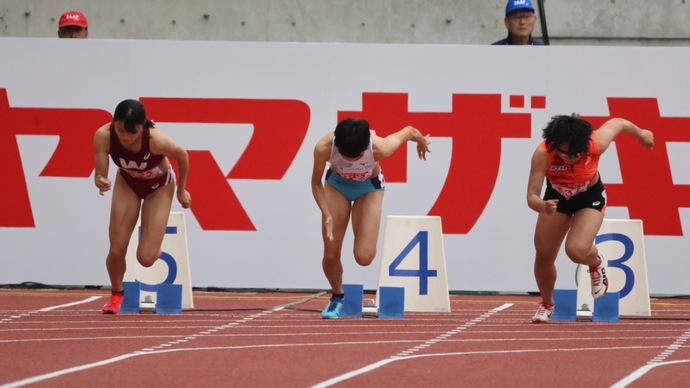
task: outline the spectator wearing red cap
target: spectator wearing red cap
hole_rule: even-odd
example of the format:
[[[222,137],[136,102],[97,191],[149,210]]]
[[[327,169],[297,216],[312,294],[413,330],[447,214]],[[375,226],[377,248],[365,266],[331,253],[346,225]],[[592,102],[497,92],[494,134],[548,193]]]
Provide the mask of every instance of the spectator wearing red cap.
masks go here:
[[[75,11],[69,11],[62,14],[59,21],[58,38],[88,38],[88,23],[86,18],[83,13]]]

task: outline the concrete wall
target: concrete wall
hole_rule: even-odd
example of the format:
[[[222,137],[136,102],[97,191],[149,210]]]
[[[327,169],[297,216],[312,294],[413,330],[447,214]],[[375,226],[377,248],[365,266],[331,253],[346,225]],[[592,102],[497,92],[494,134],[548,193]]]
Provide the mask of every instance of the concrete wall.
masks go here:
[[[257,41],[458,44],[487,44],[502,38],[506,33],[503,23],[505,0],[82,0],[66,1],[44,0],[0,0],[0,37],[56,37],[57,20],[62,12],[72,9],[84,12],[89,20],[90,38]],[[690,46],[690,4],[684,0],[545,0],[545,7],[548,33],[551,45],[639,45]],[[535,37],[543,36],[539,25],[535,31]]]

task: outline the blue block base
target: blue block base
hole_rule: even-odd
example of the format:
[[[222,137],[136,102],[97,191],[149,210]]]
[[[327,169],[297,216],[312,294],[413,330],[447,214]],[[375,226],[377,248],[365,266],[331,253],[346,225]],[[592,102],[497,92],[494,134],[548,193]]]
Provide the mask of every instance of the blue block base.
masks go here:
[[[123,286],[124,296],[123,301],[120,308],[120,313],[139,313],[140,309],[140,300],[141,284],[138,282],[123,282]]]
[[[577,290],[556,289],[554,292],[554,298],[555,304],[553,313],[550,320],[557,321],[577,321]]]
[[[404,318],[404,299],[405,289],[402,287],[379,287],[379,307],[378,314],[379,318]]]
[[[620,292],[609,292],[602,297],[594,300],[593,316],[592,321],[597,322],[619,322],[619,310]]]
[[[182,314],[182,284],[159,284],[157,287],[156,314]]]
[[[345,295],[343,307],[338,317],[355,317],[362,318],[363,294],[363,285],[359,284],[343,284],[343,288]]]

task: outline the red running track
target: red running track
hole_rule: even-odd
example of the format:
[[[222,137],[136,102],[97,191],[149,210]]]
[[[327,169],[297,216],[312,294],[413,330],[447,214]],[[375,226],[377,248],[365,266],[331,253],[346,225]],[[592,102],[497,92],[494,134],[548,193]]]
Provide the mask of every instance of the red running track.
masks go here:
[[[690,379],[690,299],[652,299],[652,317],[623,319],[617,323],[571,322],[530,323],[538,298],[530,296],[495,296],[451,295],[451,313],[406,313],[404,319],[378,319],[374,318],[323,320],[319,313],[328,300],[326,295],[302,293],[194,293],[195,308],[180,315],[137,314],[113,316],[100,314],[100,308],[106,301],[107,291],[69,290],[0,290],[0,387],[108,386],[223,387],[354,387],[427,386],[444,387],[477,386],[658,387],[687,386]]]

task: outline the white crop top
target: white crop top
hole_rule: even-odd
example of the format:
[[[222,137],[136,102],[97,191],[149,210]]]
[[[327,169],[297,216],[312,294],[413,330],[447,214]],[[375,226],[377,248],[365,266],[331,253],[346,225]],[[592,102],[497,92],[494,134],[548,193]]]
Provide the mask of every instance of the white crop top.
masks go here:
[[[330,169],[334,171],[345,179],[357,181],[364,181],[372,176],[373,171],[376,167],[378,163],[374,159],[373,144],[371,139],[369,145],[360,158],[354,161],[345,160],[339,152],[335,144],[335,139],[334,137],[331,155],[329,161],[330,165]],[[369,132],[373,135],[376,133],[373,130]]]

